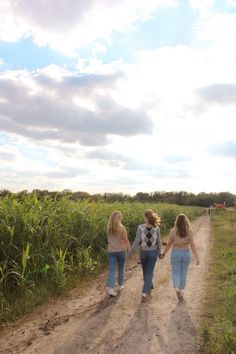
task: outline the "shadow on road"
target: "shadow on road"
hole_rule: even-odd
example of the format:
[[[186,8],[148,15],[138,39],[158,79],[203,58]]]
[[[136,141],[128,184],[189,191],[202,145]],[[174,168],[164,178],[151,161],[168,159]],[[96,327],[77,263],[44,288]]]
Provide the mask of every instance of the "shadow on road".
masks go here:
[[[118,293],[118,296],[114,298],[106,296],[99,302],[93,310],[88,316],[79,326],[75,332],[70,336],[65,344],[58,350],[53,353],[56,354],[75,354],[92,353],[96,353],[93,343],[94,343],[94,339],[99,338],[101,332],[106,325],[110,318],[110,314],[112,310],[114,304],[118,299],[120,295]]]
[[[177,304],[173,311],[172,311],[168,325],[168,330],[167,347],[165,350],[163,347],[163,353],[168,354],[187,354],[192,353],[190,354],[200,353],[197,349],[197,331],[195,326],[188,312],[188,308],[186,302],[184,301]]]

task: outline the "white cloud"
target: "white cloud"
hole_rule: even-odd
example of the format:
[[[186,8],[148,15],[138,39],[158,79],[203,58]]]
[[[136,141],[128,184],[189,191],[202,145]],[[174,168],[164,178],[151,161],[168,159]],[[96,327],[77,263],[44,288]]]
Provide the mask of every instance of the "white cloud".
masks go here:
[[[85,32],[84,40],[88,42],[87,33],[91,34],[93,58],[79,59],[74,72],[54,65],[32,72],[26,70],[18,72],[10,71],[0,74],[0,129],[6,132],[15,149],[0,152],[1,163],[9,169],[0,171],[0,177],[3,185],[29,189],[34,188],[85,190],[89,192],[124,191],[132,192],[158,190],[218,191],[228,189],[235,192],[235,169],[231,167],[235,155],[235,146],[223,143],[235,141],[236,123],[235,119],[236,51],[233,45],[236,34],[235,14],[217,14],[213,12],[211,2],[191,1],[192,5],[200,14],[196,29],[196,35],[191,44],[156,48],[135,53],[136,62],[128,64],[117,61],[105,63],[95,58],[98,52],[106,54],[106,43],[98,40],[100,32],[95,36],[97,26],[112,10],[126,9],[126,5],[135,11],[114,22],[108,22],[105,37],[109,38],[112,29],[124,30],[128,26],[151,15],[158,2],[147,3],[147,12],[142,8],[143,2],[126,1],[117,3],[101,1],[95,6],[108,6],[103,17],[99,18],[91,32]],[[43,37],[43,26],[49,35],[50,46],[56,43],[50,36],[56,35],[63,46],[63,33],[49,24],[51,12],[50,2],[47,17],[25,12],[34,38]],[[68,39],[70,30],[73,38],[78,28],[82,29],[85,16],[94,12],[93,2],[86,2],[81,10],[78,23],[76,15],[67,23],[67,8],[65,18]],[[44,146],[46,140],[47,145],[41,155],[34,159],[33,155]],[[24,17],[18,6],[15,10],[20,20]],[[13,169],[6,157],[15,158]],[[27,1],[16,2],[24,9]],[[76,48],[68,41],[69,50]],[[56,21],[60,21],[61,6]],[[76,46],[82,45],[79,36]],[[18,175],[23,183],[16,181]],[[144,10],[143,16],[137,10]],[[82,4],[73,2],[75,7]],[[33,156],[27,156],[30,150]],[[39,6],[41,2],[31,5]]]
[[[91,52],[93,56],[96,56],[98,54],[106,54],[107,50],[106,46],[98,42],[95,42],[93,46],[93,48]]]
[[[224,141],[217,143],[219,144],[210,145],[208,148],[209,153],[215,156],[223,156],[235,159],[236,161],[236,142],[235,140],[233,141]]]
[[[152,124],[150,118],[142,108],[138,109],[131,109],[124,105],[118,103],[115,98],[116,86],[116,81],[123,77],[122,73],[117,73],[109,75],[89,75],[79,76],[74,74],[63,76],[61,70],[56,70],[53,66],[53,75],[46,75],[47,70],[43,70],[35,75],[25,72],[15,73],[15,79],[12,74],[3,75],[0,79],[0,94],[1,98],[0,105],[1,109],[0,122],[1,129],[5,131],[17,133],[38,140],[55,140],[69,142],[73,142],[78,141],[82,144],[89,145],[107,145],[110,135],[130,136],[138,134],[150,134],[152,131]],[[59,76],[55,80],[55,73]]]
[[[142,190],[143,179],[153,189],[166,189],[164,181],[171,187],[178,178],[178,185],[185,184],[191,190],[189,180],[200,178],[202,186],[206,186],[206,181],[201,180],[200,175],[203,170],[209,176],[208,184],[218,166],[217,157],[211,161],[207,146],[222,138],[233,139],[235,109],[234,105],[213,105],[214,101],[222,101],[222,89],[228,89],[234,92],[234,84],[219,83],[221,78],[234,78],[234,68],[225,67],[224,62],[220,63],[214,55],[215,46],[207,51],[193,49],[185,46],[178,46],[171,48],[164,48],[140,53],[139,63],[126,65],[121,64],[108,74],[89,74],[79,75],[54,66],[44,69],[32,74],[25,71],[16,73],[8,72],[3,75],[1,83],[2,95],[6,102],[1,101],[1,127],[10,132],[14,132],[33,139],[41,144],[46,138],[51,147],[50,158],[57,167],[36,169],[43,171],[46,182],[56,178],[56,186],[64,188],[77,188],[79,178],[81,185],[92,187],[89,182],[106,177],[105,183],[109,189],[119,174],[125,181],[128,176],[136,179],[137,186],[132,189]],[[78,140],[82,144],[102,145],[107,144],[106,149],[89,149],[84,146],[82,152]],[[65,158],[68,162],[68,173],[63,165]],[[35,180],[41,181],[36,171]],[[106,65],[100,65],[106,73]],[[80,160],[79,171],[75,168]],[[58,146],[61,141],[62,145],[58,153]],[[187,155],[189,159],[179,158]],[[178,159],[172,157],[174,152]],[[78,156],[78,148],[81,152]]]
[[[199,39],[203,41],[208,41],[206,40],[214,41],[223,45],[225,41],[227,46],[229,44],[233,45],[235,36],[236,28],[236,13],[214,13],[210,16],[199,21],[198,26],[197,25]],[[231,46],[231,50],[235,51]]]
[[[233,104],[231,105],[236,105],[236,84],[213,84],[208,86],[200,88],[197,91],[201,97],[207,101],[224,105],[228,105]]]
[[[17,160],[19,157],[19,155],[16,149],[13,147],[9,145],[4,145],[6,146],[0,146],[0,164],[6,166],[10,164],[12,164],[12,162]]]
[[[213,4],[213,0],[189,0],[190,6],[194,9],[199,11],[201,15],[202,16],[206,16],[209,12],[210,11]]]
[[[236,0],[226,0],[226,4],[232,7],[236,7]]]
[[[48,45],[64,53],[70,54],[74,54],[74,49],[83,47],[99,39],[111,40],[110,35],[113,30],[121,32],[138,21],[144,21],[151,16],[158,6],[172,6],[177,4],[178,0],[123,0],[119,1],[103,0],[95,1],[89,0],[85,1],[69,0],[52,0],[48,2],[41,0],[34,2],[27,0],[15,0],[11,2],[7,0],[2,0],[0,7],[0,40],[9,41],[16,41],[25,36],[32,36],[35,42],[40,46]]]

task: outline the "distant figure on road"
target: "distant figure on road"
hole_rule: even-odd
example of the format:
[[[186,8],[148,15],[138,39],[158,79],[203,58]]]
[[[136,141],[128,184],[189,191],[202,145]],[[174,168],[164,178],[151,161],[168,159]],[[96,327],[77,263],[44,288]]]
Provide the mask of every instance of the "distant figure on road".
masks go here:
[[[190,246],[196,258],[196,264],[199,265],[199,259],[196,248],[193,238],[193,233],[191,229],[191,225],[189,220],[185,214],[179,214],[176,218],[174,227],[170,233],[170,238],[168,243],[163,254],[159,258],[164,258],[169,249],[172,247],[171,259],[172,273],[172,281],[179,301],[183,301],[183,291],[186,285],[186,280],[188,268],[191,258]]]
[[[115,279],[116,269],[118,266],[118,291],[123,290],[124,286],[123,287],[124,277],[124,269],[127,251],[130,251],[131,247],[128,237],[126,229],[124,225],[122,225],[122,215],[120,211],[114,211],[111,215],[108,222],[107,227],[108,254],[109,269],[107,283],[107,291],[110,296],[116,296],[117,292],[115,289]]]
[[[138,248],[140,251],[140,256],[143,274],[143,278],[144,282],[142,290],[142,294],[141,301],[144,302],[150,299],[150,293],[153,286],[152,279],[153,281],[153,274],[156,262],[161,252],[161,248],[160,231],[159,227],[160,223],[160,217],[155,213],[149,209],[144,212],[144,219],[145,223],[138,226],[135,239],[132,246],[129,256],[131,256]]]

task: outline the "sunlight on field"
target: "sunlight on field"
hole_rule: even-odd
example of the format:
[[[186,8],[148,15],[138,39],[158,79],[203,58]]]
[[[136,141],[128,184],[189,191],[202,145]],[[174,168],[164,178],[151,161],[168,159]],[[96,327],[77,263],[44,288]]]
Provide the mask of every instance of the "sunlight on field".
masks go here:
[[[33,299],[39,291],[39,297],[46,292],[64,291],[73,279],[80,279],[96,274],[106,261],[106,226],[110,213],[115,210],[120,210],[123,215],[123,222],[127,228],[130,240],[134,239],[137,227],[143,220],[143,215],[146,208],[153,208],[161,217],[161,232],[163,236],[173,226],[176,215],[180,212],[185,212],[191,219],[202,213],[203,208],[163,204],[119,202],[113,203],[82,201],[75,202],[63,198],[58,201],[45,197],[40,200],[34,195],[28,195],[20,201],[13,197],[7,197],[0,199],[0,208],[1,212],[0,227],[1,258],[0,263],[0,319],[7,318],[20,301],[21,297]],[[25,298],[23,302],[26,311],[27,303]]]

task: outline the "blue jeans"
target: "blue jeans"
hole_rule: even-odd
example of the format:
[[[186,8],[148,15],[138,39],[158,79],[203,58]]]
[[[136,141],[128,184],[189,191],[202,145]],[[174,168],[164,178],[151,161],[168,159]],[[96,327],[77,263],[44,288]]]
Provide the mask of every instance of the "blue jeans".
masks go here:
[[[140,256],[143,273],[143,277],[144,283],[143,287],[142,292],[146,294],[149,293],[149,292],[153,286],[152,282],[153,278],[153,273],[154,269],[159,253],[159,251],[157,250],[152,250],[150,251],[140,251]]]
[[[173,249],[171,255],[172,275],[172,279],[173,285],[175,288],[184,289],[186,284],[187,271],[191,260],[191,254],[189,249],[179,250],[177,250]]]
[[[114,287],[115,285],[115,276],[117,265],[118,267],[118,286],[122,286],[123,285],[124,277],[124,268],[126,257],[126,252],[109,252],[108,254],[109,270],[108,274],[107,285],[110,287]]]

